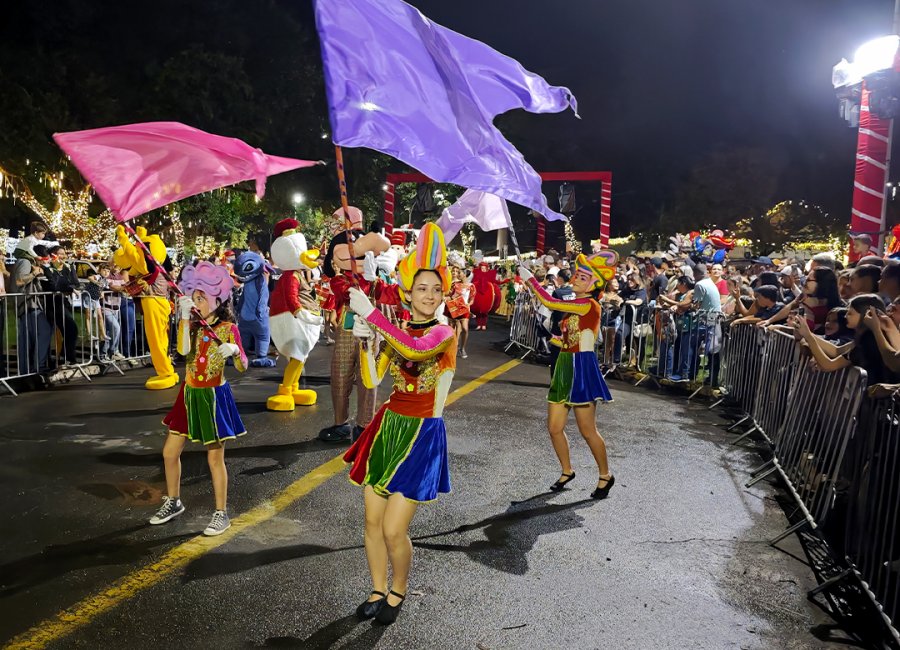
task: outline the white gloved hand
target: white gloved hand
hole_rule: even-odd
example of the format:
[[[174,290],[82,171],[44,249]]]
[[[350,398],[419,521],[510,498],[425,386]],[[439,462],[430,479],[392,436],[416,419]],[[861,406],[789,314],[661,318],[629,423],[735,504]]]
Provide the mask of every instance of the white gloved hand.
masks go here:
[[[354,316],[354,324],[352,330],[353,336],[362,339],[370,339],[374,337],[374,333],[366,320],[358,316]]]
[[[520,266],[518,269],[518,274],[521,279],[525,282],[529,281],[534,277],[533,273],[524,266]]]
[[[445,314],[446,303],[441,302],[437,308],[434,315],[435,319],[441,324],[447,325],[449,322]]]
[[[236,344],[230,343],[222,343],[217,346],[215,353],[222,359],[226,359],[235,355],[239,352],[240,348]]]
[[[365,319],[376,309],[364,292],[352,286],[349,290],[349,306],[352,311]]]
[[[180,296],[178,299],[178,307],[180,316],[182,320],[188,320],[191,316],[191,310],[196,306],[190,296]]]
[[[374,252],[370,251],[365,254],[363,262],[363,278],[370,282],[375,281],[377,277],[377,264]]]

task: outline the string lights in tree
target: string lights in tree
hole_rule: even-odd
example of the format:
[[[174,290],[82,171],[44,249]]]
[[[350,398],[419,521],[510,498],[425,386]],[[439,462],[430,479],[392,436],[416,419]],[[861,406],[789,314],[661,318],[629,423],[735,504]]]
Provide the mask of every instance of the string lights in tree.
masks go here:
[[[580,254],[582,250],[581,242],[577,238],[570,219],[567,219],[565,223],[564,229],[566,244],[566,251],[575,255]]]
[[[115,220],[107,209],[94,218],[90,214],[90,207],[93,201],[93,191],[89,184],[74,191],[65,186],[65,176],[63,171],[42,174],[39,180],[53,192],[55,205],[52,209],[47,207],[37,199],[26,181],[0,167],[0,196],[20,202],[39,217],[58,238],[70,242],[75,253],[83,256],[96,243],[100,256],[107,257],[115,245]]]
[[[471,260],[474,252],[474,245],[475,239],[474,226],[471,222],[464,225],[460,233],[463,246],[463,254],[466,260]]]

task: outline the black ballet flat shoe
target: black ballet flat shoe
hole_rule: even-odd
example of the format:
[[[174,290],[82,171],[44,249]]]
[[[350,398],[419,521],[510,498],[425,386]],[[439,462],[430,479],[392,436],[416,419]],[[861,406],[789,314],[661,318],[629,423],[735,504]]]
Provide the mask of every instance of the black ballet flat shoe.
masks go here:
[[[375,601],[366,601],[359,605],[356,610],[356,616],[361,620],[367,620],[375,618],[386,602],[386,594],[376,590],[374,590],[370,593],[383,597]]]
[[[615,483],[615,478],[612,474],[608,480],[602,478],[599,480],[606,480],[606,485],[602,488],[598,486],[591,494],[591,498],[599,500],[606,499],[611,489]]]
[[[558,492],[563,490],[567,484],[573,480],[576,476],[575,472],[569,474],[563,473],[562,475],[565,479],[560,479],[550,486],[550,491]]]
[[[401,599],[397,605],[393,606],[389,605],[386,598],[382,601],[383,605],[377,613],[375,617],[376,622],[383,625],[389,625],[395,622],[399,614],[406,596],[391,590],[389,593]]]

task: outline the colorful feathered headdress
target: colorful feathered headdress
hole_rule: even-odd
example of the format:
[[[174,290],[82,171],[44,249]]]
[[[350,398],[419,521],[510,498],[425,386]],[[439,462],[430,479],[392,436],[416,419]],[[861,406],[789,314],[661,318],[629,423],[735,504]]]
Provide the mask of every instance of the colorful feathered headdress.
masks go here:
[[[448,292],[451,285],[451,280],[447,262],[447,254],[443,232],[438,226],[432,223],[426,223],[420,231],[414,250],[401,260],[397,268],[401,288],[407,291],[411,291],[415,275],[420,269],[435,271],[441,279],[443,292]]]
[[[608,281],[615,277],[619,258],[617,252],[610,250],[602,250],[592,255],[588,256],[582,253],[578,255],[576,259],[576,267],[579,269],[584,269],[590,272],[597,281],[599,288],[603,288]]]

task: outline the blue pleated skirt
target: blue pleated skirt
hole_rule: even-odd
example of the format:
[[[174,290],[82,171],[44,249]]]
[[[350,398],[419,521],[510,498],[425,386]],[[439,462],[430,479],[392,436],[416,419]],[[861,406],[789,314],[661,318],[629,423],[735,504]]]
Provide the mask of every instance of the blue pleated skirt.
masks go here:
[[[554,371],[548,396],[548,402],[573,406],[590,404],[600,400],[608,402],[612,400],[612,396],[599,368],[599,364],[595,353],[590,351],[576,353],[566,352],[560,352]]]

